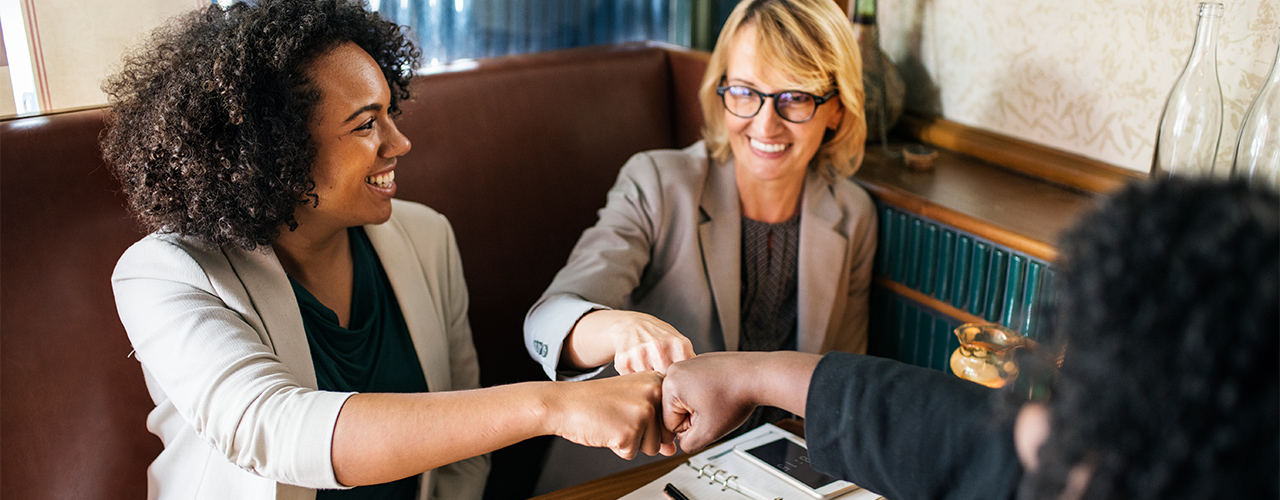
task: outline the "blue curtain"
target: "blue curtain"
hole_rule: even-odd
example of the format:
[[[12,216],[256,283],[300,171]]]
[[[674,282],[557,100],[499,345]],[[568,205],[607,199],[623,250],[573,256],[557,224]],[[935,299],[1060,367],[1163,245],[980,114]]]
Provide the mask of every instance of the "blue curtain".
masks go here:
[[[688,45],[689,18],[686,0],[374,0],[369,5],[388,19],[410,27],[417,38],[423,52],[425,64],[439,64],[462,59],[542,51],[572,47],[642,40],[652,40]]]

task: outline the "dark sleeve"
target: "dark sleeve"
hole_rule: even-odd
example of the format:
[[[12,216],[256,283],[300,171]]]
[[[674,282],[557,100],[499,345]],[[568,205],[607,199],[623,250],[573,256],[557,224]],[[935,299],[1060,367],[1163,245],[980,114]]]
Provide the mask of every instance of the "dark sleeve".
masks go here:
[[[938,371],[881,358],[832,351],[821,360],[812,377],[807,398],[805,425],[806,437],[814,467],[894,500],[927,499],[1012,499],[1022,472],[1013,444],[1013,421],[993,421],[993,390]]]

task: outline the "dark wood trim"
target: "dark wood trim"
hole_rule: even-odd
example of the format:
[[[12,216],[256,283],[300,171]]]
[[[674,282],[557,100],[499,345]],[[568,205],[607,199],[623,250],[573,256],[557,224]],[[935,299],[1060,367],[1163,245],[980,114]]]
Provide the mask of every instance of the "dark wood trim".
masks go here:
[[[876,276],[873,280],[875,284],[891,292],[918,303],[926,307],[965,323],[975,323],[992,324],[996,323],[962,310],[900,283],[883,276]],[[1027,347],[1033,349],[1039,345],[1036,341],[1030,338],[1024,338]]]
[[[962,232],[976,236],[1006,248],[1049,262],[1054,262],[1058,254],[1056,247],[1052,244],[1034,239],[1020,233],[1006,229],[946,207],[940,206],[910,193],[905,193],[889,185],[864,182],[863,186],[881,201],[897,207],[901,209],[952,227]]]
[[[1108,193],[1134,180],[1145,179],[1146,175],[1078,155],[967,126],[941,118],[923,117],[908,115],[903,117],[901,126],[913,136],[926,143],[968,155],[1051,182],[1093,193]]]
[[[1097,195],[1053,183],[941,147],[930,171],[915,171],[904,167],[898,153],[906,143],[890,143],[888,155],[879,145],[868,145],[863,163],[853,178],[881,202],[989,241],[1007,249],[1050,262],[1057,259],[1056,243],[1063,231],[1072,226],[1080,215],[1091,208]]]
[[[953,306],[905,285],[894,281],[884,276],[877,276],[873,279],[875,284],[882,287],[891,292],[899,295],[965,323],[992,323],[985,319]]]

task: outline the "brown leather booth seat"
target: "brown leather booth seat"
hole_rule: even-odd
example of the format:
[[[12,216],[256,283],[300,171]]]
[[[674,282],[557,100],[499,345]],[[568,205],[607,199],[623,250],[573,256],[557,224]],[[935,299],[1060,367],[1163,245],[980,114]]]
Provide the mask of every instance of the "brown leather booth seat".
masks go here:
[[[415,80],[416,100],[407,104],[398,124],[414,145],[397,170],[400,197],[430,205],[448,216],[456,231],[471,296],[471,319],[485,386],[545,378],[523,349],[521,327],[524,314],[563,263],[581,231],[593,222],[619,167],[632,153],[655,148],[683,147],[697,140],[701,122],[696,93],[707,55],[660,44],[626,44],[484,60],[439,71]],[[160,450],[160,441],[145,429],[145,417],[153,406],[116,311],[108,280],[118,256],[142,234],[127,212],[117,184],[103,165],[97,145],[104,110],[92,109],[0,121],[0,444],[0,497],[19,499],[138,499],[146,496],[145,468]],[[525,498],[536,480],[545,444],[536,439],[495,453],[488,498]]]

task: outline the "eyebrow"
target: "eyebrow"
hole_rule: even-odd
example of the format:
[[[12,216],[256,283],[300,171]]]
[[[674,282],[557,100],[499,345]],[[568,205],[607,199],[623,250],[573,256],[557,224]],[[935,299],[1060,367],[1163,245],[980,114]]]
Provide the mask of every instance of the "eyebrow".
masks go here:
[[[361,114],[368,111],[378,111],[382,109],[382,105],[379,103],[371,103],[360,108],[353,113],[343,121],[344,124],[351,121]]]

